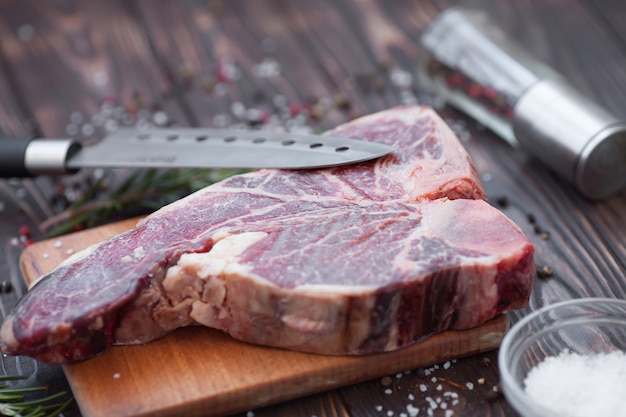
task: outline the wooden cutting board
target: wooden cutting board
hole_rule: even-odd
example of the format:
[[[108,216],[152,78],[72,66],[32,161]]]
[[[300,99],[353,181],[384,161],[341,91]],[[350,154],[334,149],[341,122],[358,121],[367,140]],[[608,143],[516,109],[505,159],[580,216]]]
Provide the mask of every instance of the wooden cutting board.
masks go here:
[[[222,332],[202,327],[183,328],[161,339],[142,346],[113,347],[98,357],[76,364],[63,366],[76,400],[84,417],[149,416],[219,416],[244,411],[330,389],[497,348],[509,325],[508,317],[501,315],[477,328],[463,331],[448,331],[431,337],[420,343],[399,351],[360,357],[324,356],[251,345],[234,340]],[[31,283],[73,253],[112,235],[134,227],[136,219],[99,227],[36,243],[26,248],[21,256],[21,267],[27,283]]]

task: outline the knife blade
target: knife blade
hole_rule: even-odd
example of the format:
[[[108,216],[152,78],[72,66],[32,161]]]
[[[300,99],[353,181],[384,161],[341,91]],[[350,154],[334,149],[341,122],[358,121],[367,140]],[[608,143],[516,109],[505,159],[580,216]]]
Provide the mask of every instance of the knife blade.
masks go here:
[[[290,169],[323,168],[368,161],[385,155],[395,150],[392,146],[350,138],[297,133],[206,128],[178,128],[144,129],[122,128],[106,136],[94,145],[82,147],[79,142],[69,139],[34,139],[28,140],[0,139],[0,177],[25,177],[46,174],[71,174],[82,168],[105,168],[124,167],[147,168],[268,168]]]

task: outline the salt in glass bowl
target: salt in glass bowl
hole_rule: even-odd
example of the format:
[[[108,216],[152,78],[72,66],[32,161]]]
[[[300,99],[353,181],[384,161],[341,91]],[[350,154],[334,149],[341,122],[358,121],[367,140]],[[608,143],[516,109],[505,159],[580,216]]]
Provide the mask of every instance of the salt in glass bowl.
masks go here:
[[[617,351],[626,351],[626,300],[603,298],[583,298],[560,302],[544,307],[531,313],[512,326],[503,339],[499,350],[498,361],[503,392],[506,398],[519,414],[525,417],[555,417],[555,413],[543,407],[531,398],[525,390],[524,381],[531,370],[548,357],[557,356],[565,350],[582,355],[608,354]]]

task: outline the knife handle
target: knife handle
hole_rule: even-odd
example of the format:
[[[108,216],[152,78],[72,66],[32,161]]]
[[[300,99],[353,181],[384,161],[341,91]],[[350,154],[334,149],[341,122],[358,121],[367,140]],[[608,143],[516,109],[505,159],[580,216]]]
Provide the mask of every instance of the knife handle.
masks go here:
[[[23,139],[19,138],[11,139],[2,138],[0,141],[0,178],[21,177],[28,177],[40,175],[44,175],[69,174],[78,171],[74,169],[69,169],[66,165],[68,159],[81,148],[80,144],[72,140],[66,139]]]

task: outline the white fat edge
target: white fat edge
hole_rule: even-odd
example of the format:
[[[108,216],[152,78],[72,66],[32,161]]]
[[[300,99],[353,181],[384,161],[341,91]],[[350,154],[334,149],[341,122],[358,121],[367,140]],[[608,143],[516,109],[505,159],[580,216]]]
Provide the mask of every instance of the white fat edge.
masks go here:
[[[352,283],[348,285],[326,284],[307,284],[299,285],[291,290],[295,293],[300,293],[303,295],[317,296],[338,295],[336,294],[345,295],[366,295],[371,294],[379,290],[381,286],[373,285],[360,285]]]

